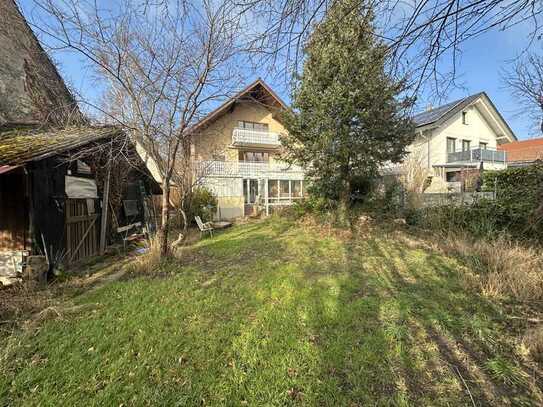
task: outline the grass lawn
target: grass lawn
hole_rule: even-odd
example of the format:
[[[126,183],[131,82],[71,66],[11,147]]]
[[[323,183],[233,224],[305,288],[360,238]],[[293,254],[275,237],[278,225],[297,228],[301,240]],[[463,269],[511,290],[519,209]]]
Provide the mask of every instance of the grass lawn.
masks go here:
[[[84,312],[43,322],[36,330],[14,334],[0,368],[0,405],[233,405],[333,405],[338,406],[399,405],[539,405],[541,401],[539,373],[528,367],[500,307],[466,288],[464,273],[470,273],[453,259],[408,244],[381,231],[360,238],[338,238],[279,218],[240,226],[181,250],[181,260],[168,263],[157,276],[140,276],[113,282],[75,297]]]

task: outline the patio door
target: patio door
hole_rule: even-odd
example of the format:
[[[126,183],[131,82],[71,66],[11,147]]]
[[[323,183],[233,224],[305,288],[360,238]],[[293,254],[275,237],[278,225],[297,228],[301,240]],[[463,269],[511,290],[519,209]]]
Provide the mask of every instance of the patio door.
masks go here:
[[[255,213],[256,209],[257,199],[259,195],[259,184],[257,179],[243,179],[244,206],[245,208],[244,212],[245,216],[249,216]]]

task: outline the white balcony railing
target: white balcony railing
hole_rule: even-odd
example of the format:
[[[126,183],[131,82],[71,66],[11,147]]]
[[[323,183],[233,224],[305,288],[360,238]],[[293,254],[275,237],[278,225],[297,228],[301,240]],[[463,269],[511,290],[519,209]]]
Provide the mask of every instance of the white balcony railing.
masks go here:
[[[194,166],[197,176],[202,177],[234,177],[249,178],[292,179],[302,179],[304,175],[303,169],[298,166],[281,163],[273,163],[275,164],[266,163],[235,161],[210,161],[197,161]]]
[[[248,129],[234,128],[232,135],[232,143],[234,146],[253,145],[258,145],[275,147],[280,146],[279,134],[275,133],[266,131],[261,131]]]
[[[487,149],[477,148],[468,150],[452,152],[447,153],[447,163],[464,162],[477,162],[484,161],[482,162],[502,163],[506,163],[506,152],[504,151]]]

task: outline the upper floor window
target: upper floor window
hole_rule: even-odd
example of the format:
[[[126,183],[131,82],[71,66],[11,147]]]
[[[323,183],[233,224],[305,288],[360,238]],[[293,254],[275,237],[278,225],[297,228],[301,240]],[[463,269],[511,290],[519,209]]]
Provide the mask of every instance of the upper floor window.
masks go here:
[[[269,162],[269,153],[267,152],[245,151],[239,151],[239,161],[252,162]]]
[[[456,151],[456,140],[457,139],[448,137],[447,140],[447,153],[452,153]]]
[[[267,132],[269,128],[267,123],[261,123],[246,121],[238,121],[238,128],[252,130],[260,131],[264,131]]]
[[[479,142],[479,148],[485,150],[487,149],[488,145],[488,143],[486,142]]]
[[[468,113],[467,111],[463,111],[462,114],[462,123],[466,125],[468,124]]]
[[[462,140],[462,151],[469,151],[470,149],[470,141],[468,140]]]

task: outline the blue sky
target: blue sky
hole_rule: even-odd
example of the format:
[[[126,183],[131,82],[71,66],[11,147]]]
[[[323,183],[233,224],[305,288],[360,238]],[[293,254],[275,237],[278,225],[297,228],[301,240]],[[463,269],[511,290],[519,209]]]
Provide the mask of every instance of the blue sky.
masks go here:
[[[464,85],[464,89],[453,89],[446,99],[450,101],[481,91],[485,91],[512,128],[519,139],[539,136],[537,127],[530,119],[529,115],[523,115],[519,110],[517,101],[513,97],[509,89],[505,88],[501,75],[501,70],[507,66],[507,62],[516,58],[527,47],[530,28],[529,23],[523,25],[519,25],[506,31],[493,30],[463,44],[463,50],[458,68],[460,82]],[[100,87],[93,82],[91,72],[86,68],[83,60],[76,55],[56,52],[52,56],[59,66],[60,72],[67,81],[84,96],[94,98],[98,96]],[[253,77],[248,77],[247,82],[254,80],[258,76],[262,76],[288,103],[289,89],[284,85],[285,81],[274,81],[263,72],[256,72]],[[25,12],[31,7],[31,0],[24,0],[19,2]],[[424,94],[419,96],[419,106],[426,106],[426,98]],[[540,41],[536,41],[532,48],[541,46]],[[443,67],[448,68],[447,61]]]

